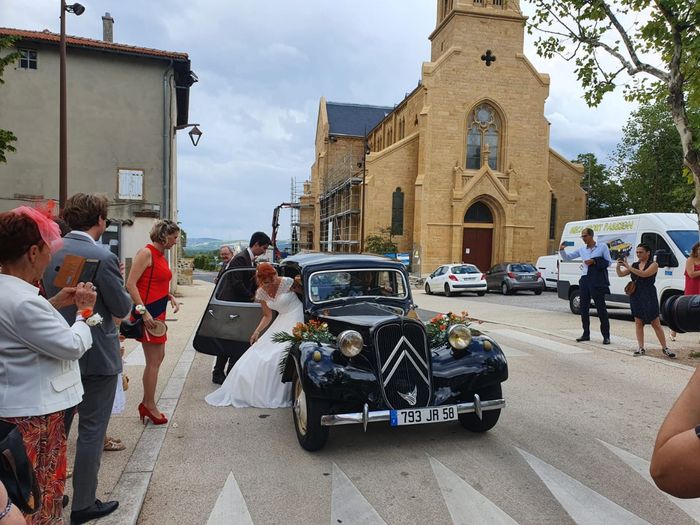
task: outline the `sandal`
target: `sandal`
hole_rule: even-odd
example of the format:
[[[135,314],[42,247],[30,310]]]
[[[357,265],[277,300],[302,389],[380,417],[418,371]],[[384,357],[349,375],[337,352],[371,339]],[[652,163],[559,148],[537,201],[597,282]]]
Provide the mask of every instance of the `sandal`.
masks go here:
[[[645,349],[643,348],[639,348],[633,352],[633,356],[636,356],[634,357],[645,355]]]
[[[662,350],[663,354],[670,358],[676,358],[676,354],[673,352],[672,352],[667,348],[663,348]]]
[[[106,437],[104,442],[104,446],[103,451],[120,451],[126,448],[125,444],[119,439],[117,438]]]

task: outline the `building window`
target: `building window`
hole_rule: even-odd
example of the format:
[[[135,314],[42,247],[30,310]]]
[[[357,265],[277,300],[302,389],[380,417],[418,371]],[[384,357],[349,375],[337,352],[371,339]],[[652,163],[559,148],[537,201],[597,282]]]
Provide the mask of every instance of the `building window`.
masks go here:
[[[482,165],[482,160],[487,160],[488,164],[491,169],[497,170],[499,161],[499,151],[501,140],[501,120],[494,108],[488,104],[485,103],[478,106],[470,113],[469,117],[467,139],[467,154],[466,165],[467,169],[480,169]]]
[[[557,204],[557,200],[555,196],[551,194],[550,213],[549,238],[551,240],[556,239],[556,226]]]
[[[22,69],[29,69],[36,70],[38,63],[38,53],[36,50],[28,49],[20,49],[19,68]]]
[[[403,226],[404,204],[404,194],[398,186],[392,195],[392,208],[391,231],[391,235],[403,235]]]
[[[490,208],[482,202],[475,202],[467,211],[464,217],[464,223],[474,223],[493,224],[493,218]]]

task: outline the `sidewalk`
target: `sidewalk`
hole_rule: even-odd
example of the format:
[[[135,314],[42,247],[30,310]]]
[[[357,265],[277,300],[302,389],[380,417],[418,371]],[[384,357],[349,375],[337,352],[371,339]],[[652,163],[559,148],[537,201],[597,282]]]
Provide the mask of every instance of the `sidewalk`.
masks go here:
[[[133,340],[127,340],[124,371],[130,378],[129,388],[126,393],[127,401],[125,411],[121,414],[112,416],[107,434],[123,441],[127,448],[122,451],[103,452],[100,471],[97,497],[103,501],[115,499],[120,502],[119,508],[112,514],[96,522],[102,525],[125,525],[136,524],[161,447],[168,429],[194,355],[191,340],[210,297],[213,285],[196,280],[193,285],[178,287],[177,299],[180,303],[180,311],[175,315],[170,308],[167,315],[168,335],[164,360],[161,366],[156,396],[160,409],[171,419],[167,425],[157,426],[149,424],[145,428],[140,421],[137,408],[142,398],[141,376],[145,365],[141,345]],[[77,426],[75,422],[69,440],[69,466],[74,456]],[[70,478],[66,485],[66,494],[72,496],[72,484]],[[70,503],[64,514],[66,525],[69,521]]]

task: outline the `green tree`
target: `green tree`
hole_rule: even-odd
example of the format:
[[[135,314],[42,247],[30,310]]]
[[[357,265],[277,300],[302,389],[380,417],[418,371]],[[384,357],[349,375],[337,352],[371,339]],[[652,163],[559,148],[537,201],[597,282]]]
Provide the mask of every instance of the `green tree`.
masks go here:
[[[588,192],[587,218],[593,219],[626,214],[627,208],[624,195],[621,187],[604,164],[599,163],[596,157],[593,153],[578,154],[573,162],[584,165],[584,173],[582,179],[582,188]]]
[[[670,111],[665,103],[644,104],[631,115],[623,130],[623,137],[613,156],[613,168],[620,180],[626,196],[627,207],[636,213],[651,212],[691,212],[691,202],[695,193],[691,178],[683,171],[683,153],[680,139],[672,121]],[[690,112],[690,120],[695,120],[695,112]]]
[[[13,152],[17,149],[11,143],[16,142],[17,138],[12,132],[8,130],[0,129],[0,162],[7,162],[6,156],[6,152]],[[20,54],[17,50],[6,55],[0,57],[0,84],[4,84],[2,77],[5,67],[19,59]],[[0,36],[0,51],[13,47],[18,37]]]
[[[575,71],[585,93],[585,98],[589,105],[597,106],[606,94],[622,86],[625,99],[645,103],[658,100],[667,104],[681,144],[684,165],[692,174],[695,190],[693,206],[697,209],[700,204],[700,151],[698,140],[700,129],[688,118],[688,107],[698,107],[700,100],[700,81],[698,66],[700,55],[700,7],[697,0],[547,0],[528,0],[535,8],[535,14],[530,18],[528,30],[539,34],[536,45],[539,54],[547,59],[557,55],[575,63]]]
[[[383,254],[396,253],[398,250],[397,244],[393,242],[392,237],[391,228],[381,228],[378,234],[367,236],[365,242],[365,251],[370,253]]]

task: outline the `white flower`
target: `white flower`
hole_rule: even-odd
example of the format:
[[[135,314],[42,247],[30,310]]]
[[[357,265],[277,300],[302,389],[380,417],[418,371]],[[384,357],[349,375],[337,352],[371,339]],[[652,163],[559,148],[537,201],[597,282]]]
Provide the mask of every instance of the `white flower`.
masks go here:
[[[87,318],[85,322],[88,326],[93,327],[99,325],[103,322],[103,317],[98,313],[94,313],[93,315]]]
[[[141,315],[145,314],[147,311],[146,307],[144,305],[140,304],[138,305],[136,305],[135,309],[138,314]]]

